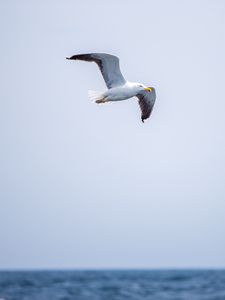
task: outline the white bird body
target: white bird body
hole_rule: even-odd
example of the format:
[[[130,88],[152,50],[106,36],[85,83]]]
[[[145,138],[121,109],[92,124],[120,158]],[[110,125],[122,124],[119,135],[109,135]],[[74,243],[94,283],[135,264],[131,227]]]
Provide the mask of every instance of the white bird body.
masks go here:
[[[67,59],[81,60],[95,62],[99,67],[106,84],[108,88],[105,92],[89,91],[89,97],[97,103],[97,104],[114,101],[120,101],[125,100],[131,98],[135,96],[139,99],[139,103],[142,113],[141,118],[143,123],[150,115],[156,99],[155,89],[151,87],[147,87],[140,83],[126,81],[123,76],[120,70],[118,57],[109,54],[103,53],[91,53],[89,54],[83,54],[75,55]]]
[[[131,98],[135,96],[141,91],[143,90],[143,87],[139,87],[138,84],[139,83],[126,82],[124,85],[112,88],[107,90],[103,95],[105,96],[105,100],[108,101],[118,101],[125,100]]]

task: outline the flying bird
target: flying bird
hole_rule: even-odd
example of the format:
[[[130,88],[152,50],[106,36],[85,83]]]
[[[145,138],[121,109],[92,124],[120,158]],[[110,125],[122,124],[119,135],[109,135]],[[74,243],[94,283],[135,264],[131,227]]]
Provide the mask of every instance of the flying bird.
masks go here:
[[[141,118],[142,122],[149,117],[152,111],[155,102],[156,96],[155,89],[152,87],[148,87],[141,83],[133,82],[126,81],[122,74],[120,70],[119,62],[119,58],[113,55],[108,54],[104,53],[91,53],[89,54],[84,54],[74,55],[70,57],[67,57],[67,59],[72,60],[79,60],[91,62],[95,62],[98,66],[101,72],[105,82],[108,89],[105,92],[89,91],[89,97],[93,100],[98,104],[102,103],[118,101],[126,100],[135,96],[138,98],[139,105],[141,110]]]

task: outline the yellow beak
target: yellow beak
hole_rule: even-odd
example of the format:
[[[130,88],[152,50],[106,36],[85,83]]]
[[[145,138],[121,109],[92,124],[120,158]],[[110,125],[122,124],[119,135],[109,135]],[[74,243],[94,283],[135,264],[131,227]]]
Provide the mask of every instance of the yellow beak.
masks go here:
[[[152,90],[152,89],[148,87],[143,89],[146,91],[151,92]]]

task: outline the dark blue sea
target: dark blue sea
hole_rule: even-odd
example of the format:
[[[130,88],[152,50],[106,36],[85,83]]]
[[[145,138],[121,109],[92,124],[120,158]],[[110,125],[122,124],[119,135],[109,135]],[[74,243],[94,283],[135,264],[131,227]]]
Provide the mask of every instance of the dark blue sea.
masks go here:
[[[133,271],[8,271],[0,272],[0,300],[11,300],[73,300],[123,300],[127,299],[134,300],[195,300],[225,300],[225,270],[171,270],[139,271]]]

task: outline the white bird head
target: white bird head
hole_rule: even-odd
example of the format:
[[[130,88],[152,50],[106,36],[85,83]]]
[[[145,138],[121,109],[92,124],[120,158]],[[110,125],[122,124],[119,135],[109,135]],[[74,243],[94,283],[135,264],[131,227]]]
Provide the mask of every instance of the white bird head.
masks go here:
[[[135,83],[135,88],[137,88],[139,92],[140,91],[144,91],[142,90],[150,92],[152,91],[152,88],[151,87],[147,87],[144,85],[140,83]]]

